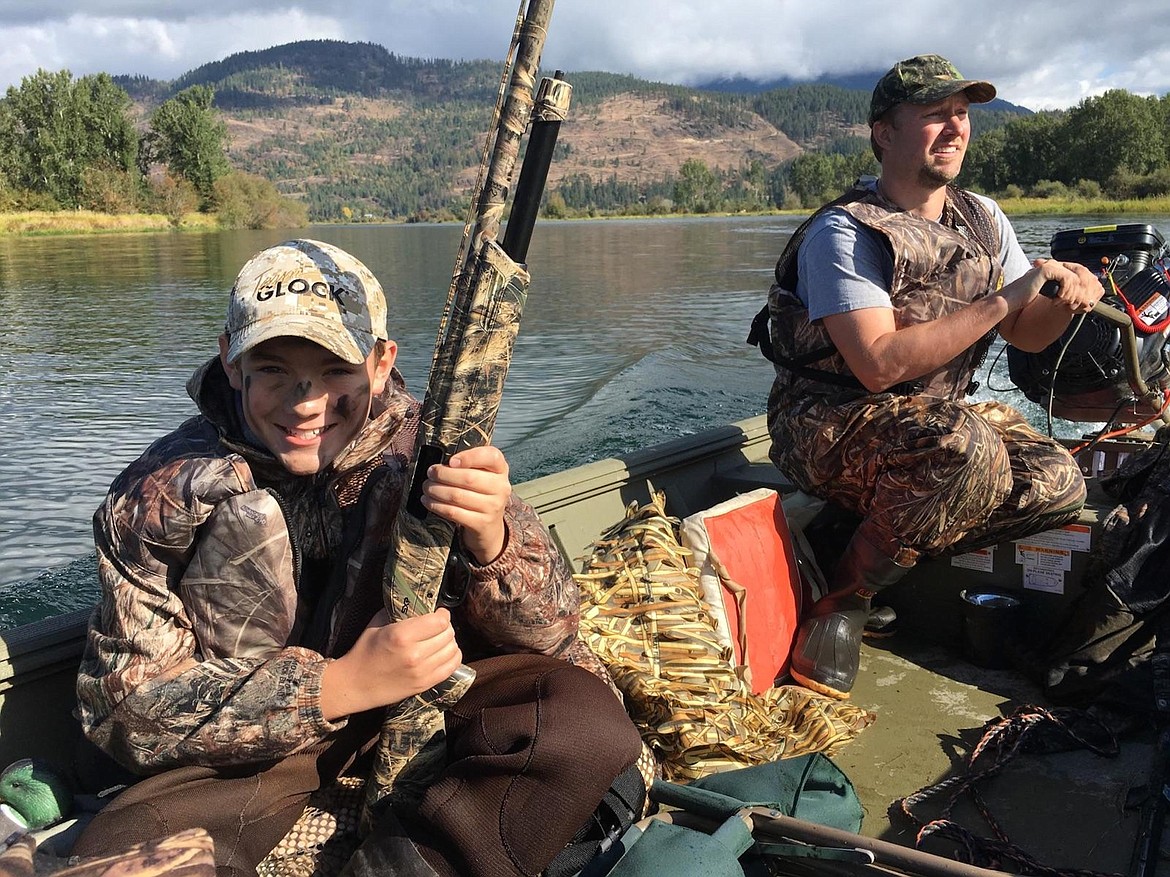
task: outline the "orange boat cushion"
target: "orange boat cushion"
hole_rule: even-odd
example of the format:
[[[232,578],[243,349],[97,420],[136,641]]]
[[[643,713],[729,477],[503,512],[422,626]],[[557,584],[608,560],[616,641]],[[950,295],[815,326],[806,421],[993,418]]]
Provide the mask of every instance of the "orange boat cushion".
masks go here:
[[[801,608],[801,582],[791,536],[777,491],[762,487],[685,518],[681,528],[682,544],[695,553],[695,563],[700,571],[703,594],[718,625],[718,633],[733,650],[735,665],[742,668],[752,692],[759,694],[785,674]]]

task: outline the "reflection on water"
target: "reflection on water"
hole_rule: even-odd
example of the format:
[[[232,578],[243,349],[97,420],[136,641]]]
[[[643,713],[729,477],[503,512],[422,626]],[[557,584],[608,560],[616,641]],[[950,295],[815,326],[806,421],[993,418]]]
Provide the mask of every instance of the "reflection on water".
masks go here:
[[[113,477],[149,443],[195,411],[183,388],[189,373],[214,351],[228,289],[241,264],[257,250],[286,237],[277,231],[0,240],[0,294],[6,319],[0,351],[0,411],[9,427],[0,465],[0,628],[93,601],[90,519]],[[542,223],[535,234],[528,264],[534,278],[498,424],[495,440],[508,454],[516,481],[747,416],[759,409],[770,379],[770,367],[742,341],[748,323],[764,299],[772,263],[797,219],[768,219]],[[399,365],[413,391],[422,394],[461,228],[456,226],[316,227],[306,232],[354,252],[374,270],[387,290],[392,333],[401,346]]]
[[[239,268],[254,252],[287,236],[278,232],[228,232],[55,238],[0,238],[0,412],[8,428],[0,453],[0,628],[89,604],[93,600],[90,519],[112,478],[149,443],[195,411],[183,389],[188,374],[214,350],[228,288]],[[759,413],[766,397],[772,368],[743,341],[752,317],[763,303],[775,260],[799,217],[541,223],[534,236],[529,265],[534,279],[497,426],[496,441],[508,454],[515,482]],[[413,391],[422,394],[460,230],[453,226],[317,227],[301,233],[347,248],[371,267],[387,289],[392,333],[401,346],[399,365]],[[1030,256],[1044,255],[1055,230],[1093,224],[1090,218],[1017,220],[1021,241]],[[1005,361],[979,393],[1008,387]],[[1013,391],[997,393],[1040,419],[1043,415]],[[1056,424],[1059,434],[1081,434],[1083,424]]]

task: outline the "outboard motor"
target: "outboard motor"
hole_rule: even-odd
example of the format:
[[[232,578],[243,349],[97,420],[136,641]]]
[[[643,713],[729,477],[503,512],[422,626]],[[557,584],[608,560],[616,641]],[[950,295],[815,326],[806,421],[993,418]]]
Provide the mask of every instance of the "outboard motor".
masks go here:
[[[1074,319],[1062,337],[1038,354],[1007,347],[1009,377],[1028,399],[1050,410],[1052,415],[1073,421],[1119,423],[1138,423],[1158,413],[1147,398],[1139,400],[1127,368],[1127,354],[1120,326],[1092,312],[1083,319]],[[1170,332],[1170,278],[1167,261],[1170,249],[1157,229],[1147,224],[1129,224],[1057,231],[1049,245],[1053,259],[1083,264],[1096,274],[1107,291],[1101,301],[1131,316],[1137,343],[1137,367],[1146,386],[1164,389],[1170,385],[1166,342]]]

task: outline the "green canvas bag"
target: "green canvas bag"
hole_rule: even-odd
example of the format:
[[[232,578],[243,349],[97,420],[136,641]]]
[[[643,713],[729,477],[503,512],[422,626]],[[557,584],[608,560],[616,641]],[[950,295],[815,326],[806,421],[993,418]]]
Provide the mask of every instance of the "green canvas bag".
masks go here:
[[[851,782],[835,763],[821,753],[811,753],[806,755],[736,770],[711,774],[679,789],[701,789],[724,796],[729,807],[734,803],[736,808],[757,806],[775,809],[788,816],[856,833],[860,828],[863,816],[862,806]],[[704,797],[710,801],[716,800],[709,795]]]
[[[581,872],[580,877],[650,877],[661,874],[736,877],[765,873],[764,857],[829,859],[867,864],[874,858],[863,850],[831,848],[801,843],[760,842],[753,836],[751,808],[759,808],[847,832],[858,832],[862,819],[862,807],[851,782],[829,758],[817,752],[804,756],[713,774],[687,785],[656,780],[648,793],[653,801],[675,810],[667,813],[667,819],[651,817],[632,826],[610,847],[604,850]]]

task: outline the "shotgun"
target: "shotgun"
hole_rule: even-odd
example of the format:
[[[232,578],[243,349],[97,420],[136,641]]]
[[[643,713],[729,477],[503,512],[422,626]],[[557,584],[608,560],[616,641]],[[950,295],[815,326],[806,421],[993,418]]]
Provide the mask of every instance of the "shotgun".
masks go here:
[[[419,500],[428,468],[463,450],[490,442],[530,280],[524,263],[559,125],[567,113],[572,87],[559,78],[544,80],[536,93],[536,76],[554,0],[522,0],[467,222],[461,240],[434,351],[412,463],[411,478],[396,515],[383,582],[383,596],[393,619],[431,612],[439,605],[456,606],[462,597],[443,588],[456,526],[427,512]],[[474,671],[462,665],[447,681],[388,709],[367,786],[362,822],[367,831],[383,805],[416,805],[445,759],[443,709],[456,703],[474,680]],[[505,247],[497,241],[522,138],[531,120],[533,127],[507,231]]]
[[[662,812],[650,818],[668,821],[681,826],[710,833],[732,816],[748,821],[754,839],[764,844],[780,845],[779,854],[786,857],[846,862],[863,868],[828,873],[873,874],[905,873],[917,877],[1007,877],[1006,872],[983,868],[838,828],[792,817],[770,807],[752,805],[712,790],[655,780],[649,791],[650,799],[663,805],[680,809]]]
[[[741,809],[738,815],[750,821],[753,837],[762,844],[792,845],[785,849],[783,855],[791,860],[814,859],[847,863],[853,868],[828,873],[855,874],[905,874],[917,877],[1013,877],[1007,872],[984,868],[881,840],[785,815],[773,809],[753,806]],[[717,829],[722,820],[685,810],[662,812],[648,819],[659,819],[697,830],[709,832]]]

